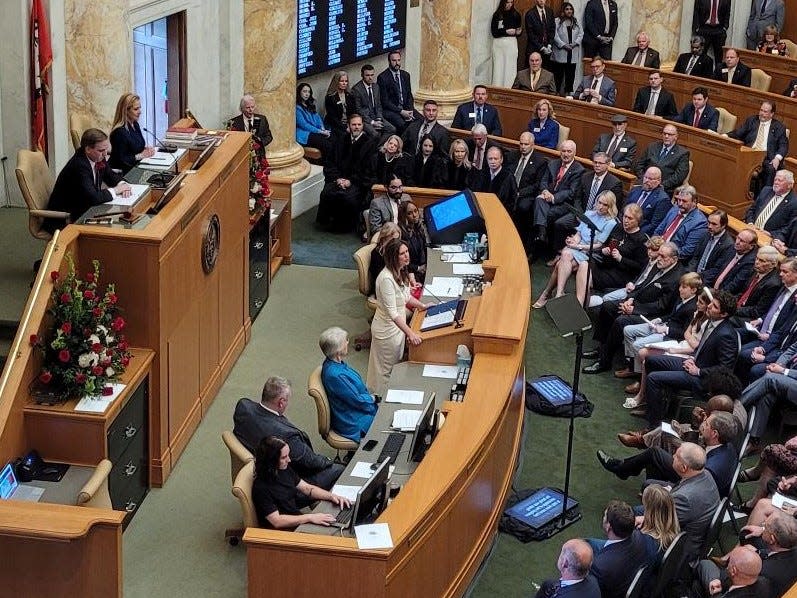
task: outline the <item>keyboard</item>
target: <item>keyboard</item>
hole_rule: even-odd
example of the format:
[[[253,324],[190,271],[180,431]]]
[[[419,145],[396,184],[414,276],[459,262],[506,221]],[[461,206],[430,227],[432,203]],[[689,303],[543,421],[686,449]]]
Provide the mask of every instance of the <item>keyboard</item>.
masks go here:
[[[353,516],[354,506],[350,506],[344,508],[340,510],[336,517],[336,524],[343,526],[347,526]]]
[[[391,465],[395,463],[397,457],[402,447],[406,437],[403,433],[394,432],[389,434],[377,460],[377,463],[383,463],[385,459],[389,459]]]

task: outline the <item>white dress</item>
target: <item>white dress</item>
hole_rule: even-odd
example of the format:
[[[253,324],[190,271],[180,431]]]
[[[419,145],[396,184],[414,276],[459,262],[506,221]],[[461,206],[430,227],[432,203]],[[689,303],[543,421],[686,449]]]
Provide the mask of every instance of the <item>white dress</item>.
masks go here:
[[[377,276],[375,284],[377,307],[371,326],[371,343],[366,384],[370,391],[379,395],[384,395],[393,366],[402,360],[404,350],[405,334],[393,321],[396,316],[405,317],[405,306],[410,297],[410,286],[397,284],[389,270],[385,268]]]

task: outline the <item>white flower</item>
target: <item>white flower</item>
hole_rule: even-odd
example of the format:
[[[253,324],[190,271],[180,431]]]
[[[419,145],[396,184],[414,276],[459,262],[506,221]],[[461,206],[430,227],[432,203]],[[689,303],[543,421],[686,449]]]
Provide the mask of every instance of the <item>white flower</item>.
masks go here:
[[[96,332],[100,334],[107,335],[108,331],[108,329],[103,325],[98,325],[96,329]]]
[[[111,377],[114,376],[115,372],[113,368],[109,367],[107,367],[105,371],[105,373],[107,377]]]
[[[92,344],[97,344],[101,342],[99,338],[95,333],[88,338],[88,343],[94,345]]]
[[[95,352],[91,352],[81,354],[78,358],[78,363],[79,367],[83,368],[87,368],[96,365],[99,361],[99,357]]]

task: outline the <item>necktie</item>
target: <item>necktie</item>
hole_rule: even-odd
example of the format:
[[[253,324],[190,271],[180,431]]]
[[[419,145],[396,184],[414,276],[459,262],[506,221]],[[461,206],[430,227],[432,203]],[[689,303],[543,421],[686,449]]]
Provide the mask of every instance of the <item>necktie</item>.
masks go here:
[[[664,145],[663,144],[659,157],[660,159],[664,157],[668,152],[669,150],[668,146]]]
[[[548,40],[547,39],[547,32],[545,12],[544,8],[541,8],[538,12],[541,24],[542,24],[542,37],[543,45],[547,45]]]
[[[695,113],[692,125],[693,127],[697,128],[699,123],[700,119],[701,112],[699,110],[695,110]]]
[[[520,160],[515,172],[515,176],[516,182],[519,185],[524,170],[528,160],[528,156],[523,156]]]
[[[403,109],[404,104],[404,100],[402,87],[400,75],[400,72],[394,72],[394,80],[396,84],[398,90],[400,105]]]
[[[477,111],[476,122],[477,124],[481,124],[482,122],[482,108],[480,105],[478,108],[477,106]]]
[[[672,237],[684,218],[683,214],[679,213],[676,216],[666,229],[664,232],[663,237],[666,241],[670,241]]]
[[[421,145],[421,142],[424,136],[428,134],[429,130],[429,124],[425,123],[419,132],[418,139],[416,145],[416,155]]]
[[[758,228],[763,229],[765,226],[768,220],[780,204],[782,200],[782,197],[776,195],[766,204],[764,208],[755,220],[754,224]]]
[[[727,74],[727,83],[731,84],[732,82],[733,74],[735,70],[735,66],[734,68],[729,68]]]
[[[606,153],[613,162],[613,156],[616,151],[620,141],[620,137],[614,135]]]
[[[780,291],[780,292],[768,311],[761,325],[761,332],[769,334],[775,322],[783,307],[789,298],[789,291],[785,288]]]
[[[608,35],[610,31],[610,16],[609,9],[608,0],[602,0],[602,4],[604,15],[604,19],[605,23],[604,28],[604,35]]]
[[[590,210],[594,209],[595,201],[598,190],[600,186],[600,179],[596,176],[595,176],[592,183],[587,203],[586,210]]]
[[[372,111],[373,111],[375,107],[372,89],[371,86],[367,86],[367,92],[369,101],[369,105]]]
[[[559,169],[556,177],[555,184],[555,189],[559,185],[564,175],[566,170],[566,165],[562,164]]]
[[[657,90],[651,90],[650,98],[649,103],[645,112],[646,115],[654,115],[658,97],[659,93]]]
[[[94,165],[94,171],[95,187],[99,190],[101,186],[101,163],[97,161]]]
[[[727,264],[725,268],[721,273],[716,280],[714,284],[714,289],[720,289],[721,285],[725,278],[731,270],[737,263],[741,258],[742,256],[737,253],[731,261]]]
[[[720,237],[712,237],[707,244],[702,256],[699,262],[697,270],[698,273],[702,273],[705,269],[707,265],[707,262],[719,238]]]
[[[767,5],[767,0],[762,0],[761,6],[760,8],[759,17],[763,15],[765,12]]]
[[[637,51],[637,53],[634,60],[632,64],[636,66],[642,66],[644,61],[644,53],[641,51]]]
[[[698,58],[694,55],[693,54],[688,63],[685,73],[689,75],[694,67],[697,59]]]
[[[743,293],[739,298],[737,302],[737,308],[743,307],[760,280],[760,276],[755,273],[752,279],[748,286]]]
[[[483,152],[482,147],[477,145],[475,155],[475,162],[477,170],[482,168],[482,162]]]
[[[718,4],[719,0],[712,0],[711,4],[711,8],[709,20],[709,25],[719,25],[718,18]]]
[[[644,191],[640,196],[637,202],[638,205],[643,206],[648,197],[650,193],[649,191]]]
[[[593,78],[593,83],[592,81],[591,89],[595,90],[598,86],[598,78]]]
[[[531,89],[533,92],[536,88],[537,82],[540,72],[538,71],[531,74]]]
[[[713,321],[709,321],[706,325],[705,329],[701,337],[699,344],[694,353],[694,357],[695,361],[706,342],[708,338],[715,328],[717,324]]]
[[[751,147],[756,150],[766,150],[766,126],[763,121],[759,123],[759,127],[757,133],[756,139]]]

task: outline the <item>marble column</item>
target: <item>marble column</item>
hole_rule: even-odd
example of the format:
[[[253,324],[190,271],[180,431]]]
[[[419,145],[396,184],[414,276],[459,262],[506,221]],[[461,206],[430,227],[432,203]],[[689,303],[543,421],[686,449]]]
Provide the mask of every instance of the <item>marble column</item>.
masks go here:
[[[69,113],[87,117],[95,126],[108,132],[111,126],[116,104],[120,96],[132,89],[131,69],[132,57],[132,43],[125,2],[87,2],[80,0],[66,0],[64,13],[66,46],[65,50],[67,93],[67,108]]]
[[[420,108],[425,99],[434,99],[440,105],[440,120],[452,119],[457,105],[471,97],[472,87],[470,80],[471,67],[470,62],[470,31],[473,0],[422,0],[421,20],[420,67],[419,86],[415,95],[416,105]]]
[[[643,29],[649,34],[651,41],[650,46],[659,51],[662,63],[668,63],[673,64],[680,52],[679,47],[682,23],[688,33],[691,26],[691,16],[689,22],[682,22],[682,12],[680,4],[676,6],[671,0],[633,0],[631,8],[630,41],[629,45],[634,45],[636,33]],[[689,5],[689,14],[691,15],[693,3],[685,3]]]
[[[244,90],[255,98],[258,110],[267,115],[274,140],[266,150],[273,176],[288,178],[295,182],[306,177],[310,171],[309,165],[303,158],[303,149],[295,140],[295,110],[297,14],[295,9],[288,7],[284,0],[244,0]]]

